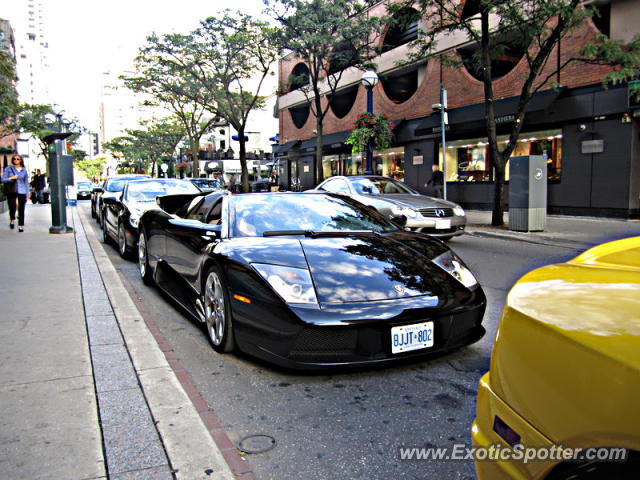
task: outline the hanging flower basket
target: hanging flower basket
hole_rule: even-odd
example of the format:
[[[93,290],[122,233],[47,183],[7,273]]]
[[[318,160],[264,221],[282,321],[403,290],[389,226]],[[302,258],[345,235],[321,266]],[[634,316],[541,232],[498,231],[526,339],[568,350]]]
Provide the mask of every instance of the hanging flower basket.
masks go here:
[[[393,138],[392,127],[392,123],[386,115],[382,114],[374,114],[366,112],[360,115],[354,124],[354,127],[345,143],[352,145],[352,153],[358,153],[364,151],[368,142],[371,141],[375,149],[379,150],[383,150],[389,147]]]

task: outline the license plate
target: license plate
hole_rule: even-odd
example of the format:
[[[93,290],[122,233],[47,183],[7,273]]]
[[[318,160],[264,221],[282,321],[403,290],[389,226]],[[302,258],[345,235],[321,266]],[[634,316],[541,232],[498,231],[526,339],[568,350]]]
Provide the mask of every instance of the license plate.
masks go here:
[[[391,341],[393,354],[411,351],[431,347],[434,345],[434,323],[431,321],[422,323],[395,327],[391,327]]]
[[[438,229],[450,229],[451,227],[451,219],[436,219],[435,228]]]

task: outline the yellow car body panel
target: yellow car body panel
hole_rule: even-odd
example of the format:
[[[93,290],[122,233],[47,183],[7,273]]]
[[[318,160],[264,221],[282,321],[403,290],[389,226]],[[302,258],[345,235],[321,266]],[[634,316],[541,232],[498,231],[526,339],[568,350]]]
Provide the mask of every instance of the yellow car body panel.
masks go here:
[[[487,446],[494,443],[506,443],[492,429],[496,414],[521,437],[521,444],[529,446],[559,444],[572,447],[618,446],[640,451],[640,285],[640,236],[594,247],[566,264],[547,266],[528,273],[517,282],[509,293],[496,336],[489,373],[480,382],[476,419],[472,427],[472,439],[475,446]],[[475,462],[479,479],[522,478],[543,478],[554,463],[533,462],[526,465],[516,462]]]

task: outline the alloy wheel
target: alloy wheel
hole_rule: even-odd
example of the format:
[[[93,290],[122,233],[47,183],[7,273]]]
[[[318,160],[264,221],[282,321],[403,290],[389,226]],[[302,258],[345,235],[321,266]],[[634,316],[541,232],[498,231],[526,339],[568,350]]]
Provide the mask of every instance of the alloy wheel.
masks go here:
[[[226,316],[224,294],[222,284],[218,275],[216,272],[210,272],[206,280],[204,296],[205,320],[206,318],[207,331],[212,342],[216,346],[220,346],[224,340],[226,321]]]
[[[144,234],[141,234],[138,243],[138,262],[140,275],[144,279],[146,275],[147,271],[147,259],[146,244],[146,240]]]
[[[120,223],[118,227],[118,240],[119,252],[122,257],[125,257],[127,253],[125,232],[122,223]]]

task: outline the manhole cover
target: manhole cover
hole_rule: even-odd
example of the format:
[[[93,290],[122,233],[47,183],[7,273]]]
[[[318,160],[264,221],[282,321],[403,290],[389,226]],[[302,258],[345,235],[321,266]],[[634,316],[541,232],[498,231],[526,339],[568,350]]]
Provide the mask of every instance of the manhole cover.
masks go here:
[[[238,450],[248,454],[255,454],[267,452],[275,447],[277,441],[272,436],[259,434],[257,435],[252,435],[242,438],[238,443]]]

